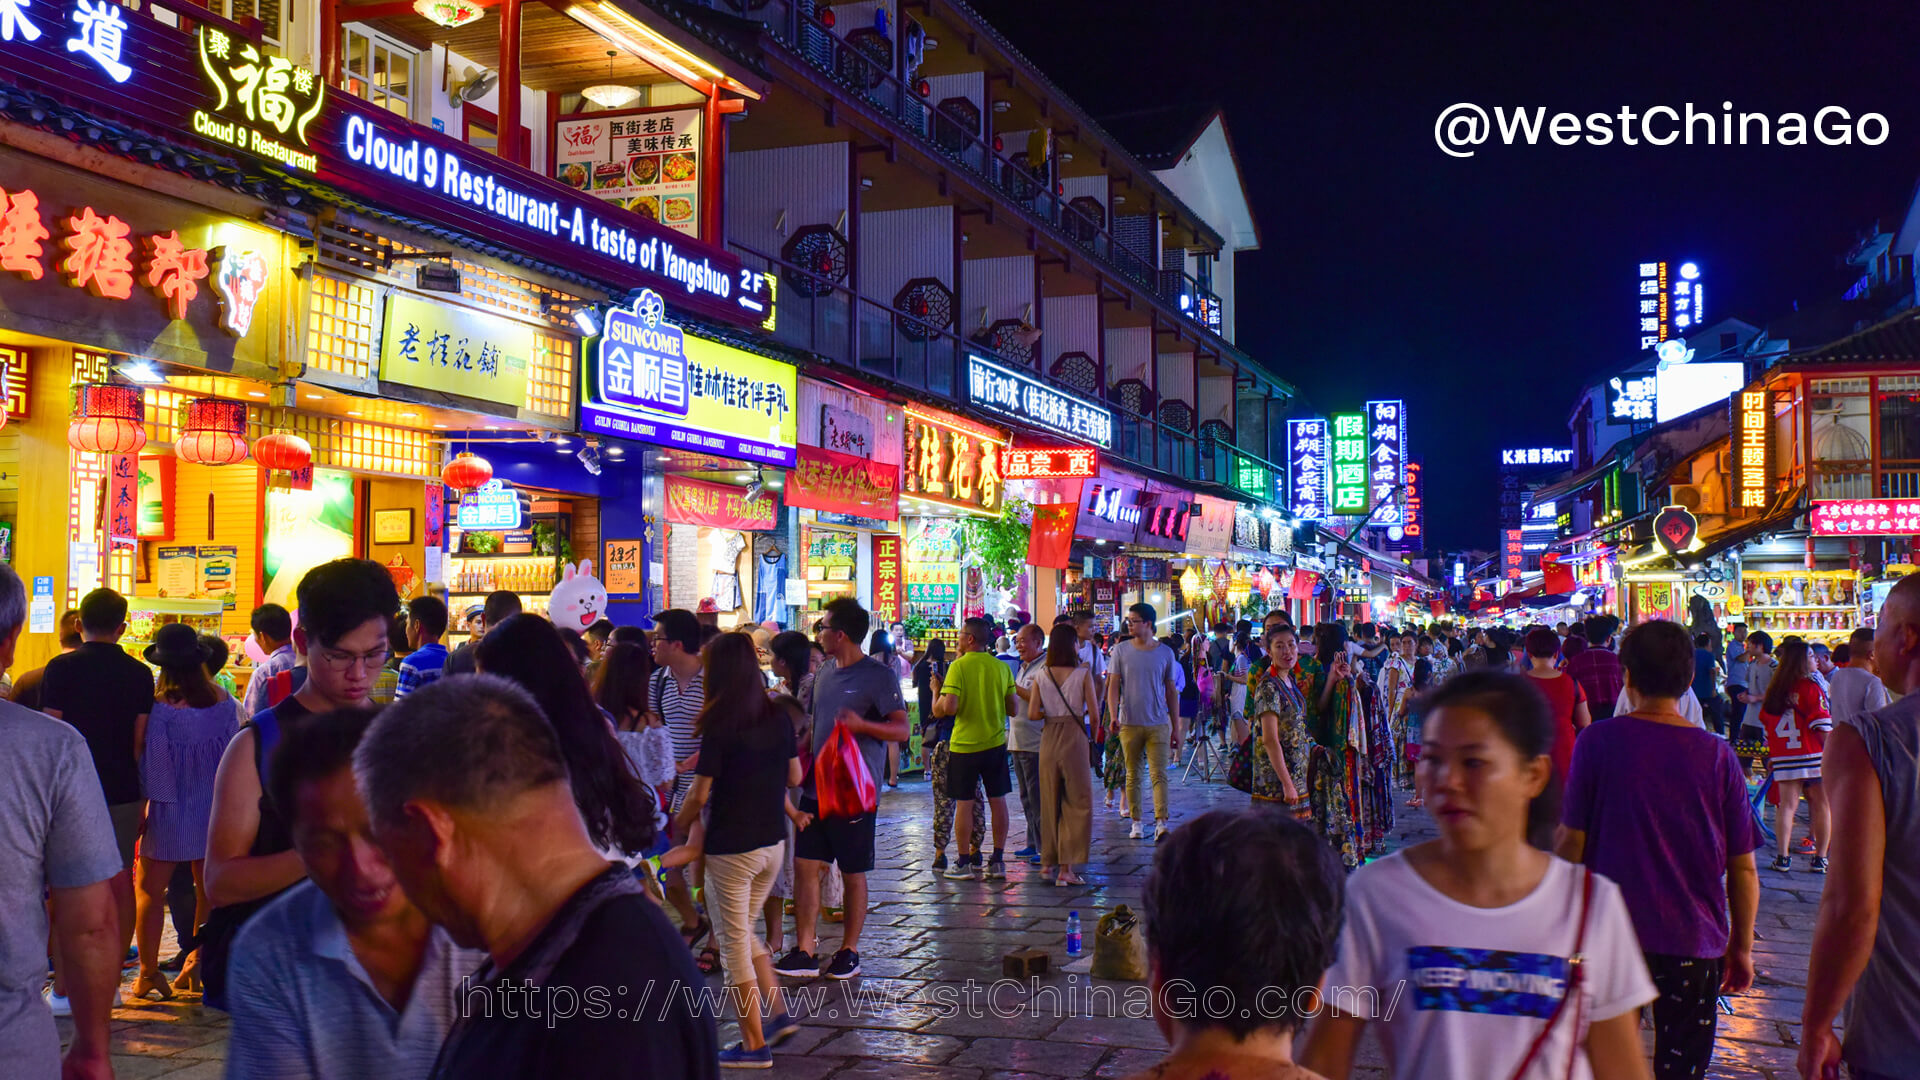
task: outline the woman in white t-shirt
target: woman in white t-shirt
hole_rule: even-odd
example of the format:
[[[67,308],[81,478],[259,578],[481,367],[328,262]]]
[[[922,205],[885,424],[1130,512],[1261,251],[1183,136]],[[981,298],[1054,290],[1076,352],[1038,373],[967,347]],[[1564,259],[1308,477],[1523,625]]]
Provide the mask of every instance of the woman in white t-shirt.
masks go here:
[[[1374,862],[1352,875],[1338,959],[1326,977],[1326,1012],[1314,1022],[1302,1064],[1335,1080],[1349,1077],[1364,1027],[1377,1022],[1395,1080],[1563,1080],[1640,1080],[1650,1075],[1638,1033],[1638,1009],[1657,997],[1617,885],[1529,844],[1529,833],[1550,830],[1553,728],[1546,701],[1521,678],[1483,670],[1457,676],[1435,692],[1426,712],[1416,784],[1439,828],[1439,837]]]

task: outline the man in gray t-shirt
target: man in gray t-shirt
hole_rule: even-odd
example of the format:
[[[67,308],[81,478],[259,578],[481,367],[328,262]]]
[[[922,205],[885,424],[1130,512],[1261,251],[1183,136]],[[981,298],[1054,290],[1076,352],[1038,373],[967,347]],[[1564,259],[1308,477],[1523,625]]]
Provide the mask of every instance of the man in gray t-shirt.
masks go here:
[[[33,1080],[61,1075],[60,1037],[42,993],[49,930],[44,897],[50,890],[55,944],[75,1030],[66,1059],[77,1075],[105,1074],[109,1068],[108,1024],[119,981],[122,942],[118,913],[109,882],[123,867],[103,793],[85,739],[73,726],[0,699],[0,1061],[7,1076]],[[25,589],[12,569],[0,563],[0,670],[10,667],[26,613]]]
[[[1143,763],[1151,770],[1156,841],[1168,833],[1167,762],[1180,743],[1178,700],[1177,660],[1172,650],[1153,638],[1158,614],[1150,604],[1136,604],[1129,608],[1126,620],[1130,638],[1114,646],[1109,659],[1107,694],[1110,715],[1118,717],[1122,747],[1126,760],[1126,791],[1128,811],[1132,821],[1130,838],[1142,838],[1139,772]]]

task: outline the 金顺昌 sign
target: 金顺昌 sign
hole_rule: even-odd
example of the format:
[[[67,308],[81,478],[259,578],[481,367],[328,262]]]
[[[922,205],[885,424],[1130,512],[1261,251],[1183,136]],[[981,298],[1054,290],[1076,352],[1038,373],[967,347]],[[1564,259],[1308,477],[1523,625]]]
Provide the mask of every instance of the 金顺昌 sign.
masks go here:
[[[1321,520],[1327,515],[1328,435],[1327,420],[1320,418],[1288,420],[1288,480],[1290,504],[1294,517],[1303,520]]]
[[[510,487],[505,481],[496,478],[488,481],[479,488],[465,494],[457,508],[455,522],[461,530],[494,531],[509,531],[521,529],[524,519],[526,506],[521,492]]]
[[[1112,414],[1108,409],[1022,373],[1014,371],[969,353],[969,401],[977,406],[1103,449],[1112,445]]]
[[[1087,478],[1097,475],[1098,453],[1091,449],[1010,448],[1001,453],[1001,474],[1004,479],[1032,479]]]
[[[584,375],[581,414],[582,430],[673,447],[683,447],[783,466],[793,465],[797,438],[797,375],[794,366],[689,334],[665,320],[665,303],[658,293],[643,289],[630,308],[610,310]]]
[[[908,409],[905,428],[906,450],[903,490],[909,495],[939,503],[983,511],[996,517],[1002,512],[1005,484],[999,471],[1000,453],[1008,440],[1001,434],[953,415]]]
[[[1907,536],[1920,535],[1920,499],[1864,499],[1857,500],[1817,501],[1812,504],[1810,518],[1811,532],[1817,536]]]
[[[1736,392],[1732,397],[1731,442],[1734,495],[1733,503],[1736,509],[1759,509],[1767,506],[1770,493],[1771,414],[1766,390]]]
[[[1330,421],[1330,510],[1331,514],[1364,516],[1368,510],[1369,483],[1368,476],[1368,435],[1367,416],[1356,414],[1335,414]]]
[[[1512,467],[1538,465],[1556,465],[1571,464],[1574,452],[1570,449],[1542,448],[1501,450],[1501,464],[1505,467]]]
[[[534,327],[499,316],[442,303],[425,301],[397,292],[388,298],[379,372],[381,380],[518,407],[525,406],[530,359],[539,345]]]
[[[1406,410],[1402,401],[1371,401],[1366,404],[1368,420],[1368,466],[1371,505],[1384,508],[1374,517],[1375,524],[1388,527],[1397,527],[1401,522],[1403,514],[1396,496],[1404,478],[1403,470],[1406,444]]]

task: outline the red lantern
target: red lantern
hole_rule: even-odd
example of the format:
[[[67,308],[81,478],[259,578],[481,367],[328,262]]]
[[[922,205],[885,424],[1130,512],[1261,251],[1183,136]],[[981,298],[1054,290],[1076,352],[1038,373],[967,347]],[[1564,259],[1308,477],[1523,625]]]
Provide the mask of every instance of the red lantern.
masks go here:
[[[265,469],[291,472],[301,471],[311,465],[313,456],[312,448],[306,440],[290,433],[276,432],[256,441],[253,448],[253,455],[256,462]]]
[[[243,403],[213,399],[191,399],[184,404],[181,430],[174,443],[175,455],[184,462],[212,466],[231,465],[248,459],[249,448],[245,439],[246,407]]]
[[[460,492],[475,490],[493,478],[493,467],[487,460],[469,452],[461,452],[443,468],[441,479],[446,486]]]
[[[141,391],[135,387],[98,384],[89,384],[76,387],[76,400],[69,427],[68,440],[70,447],[79,452],[110,454],[128,454],[138,452],[146,443],[144,401]]]

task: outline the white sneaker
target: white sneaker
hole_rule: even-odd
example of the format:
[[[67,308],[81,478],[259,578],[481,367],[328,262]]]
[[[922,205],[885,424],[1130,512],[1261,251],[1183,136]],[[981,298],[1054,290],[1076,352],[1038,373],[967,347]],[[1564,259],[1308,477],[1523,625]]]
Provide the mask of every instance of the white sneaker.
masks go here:
[[[45,991],[43,995],[55,1017],[70,1017],[72,1013],[71,1005],[68,997],[56,994],[50,985]]]
[[[1142,826],[1136,821],[1131,826],[1129,833],[1129,838],[1137,840],[1143,838],[1143,833]]]
[[[1166,823],[1162,822],[1156,822],[1154,834],[1154,838],[1157,842],[1163,839],[1169,834],[1170,830]]]

